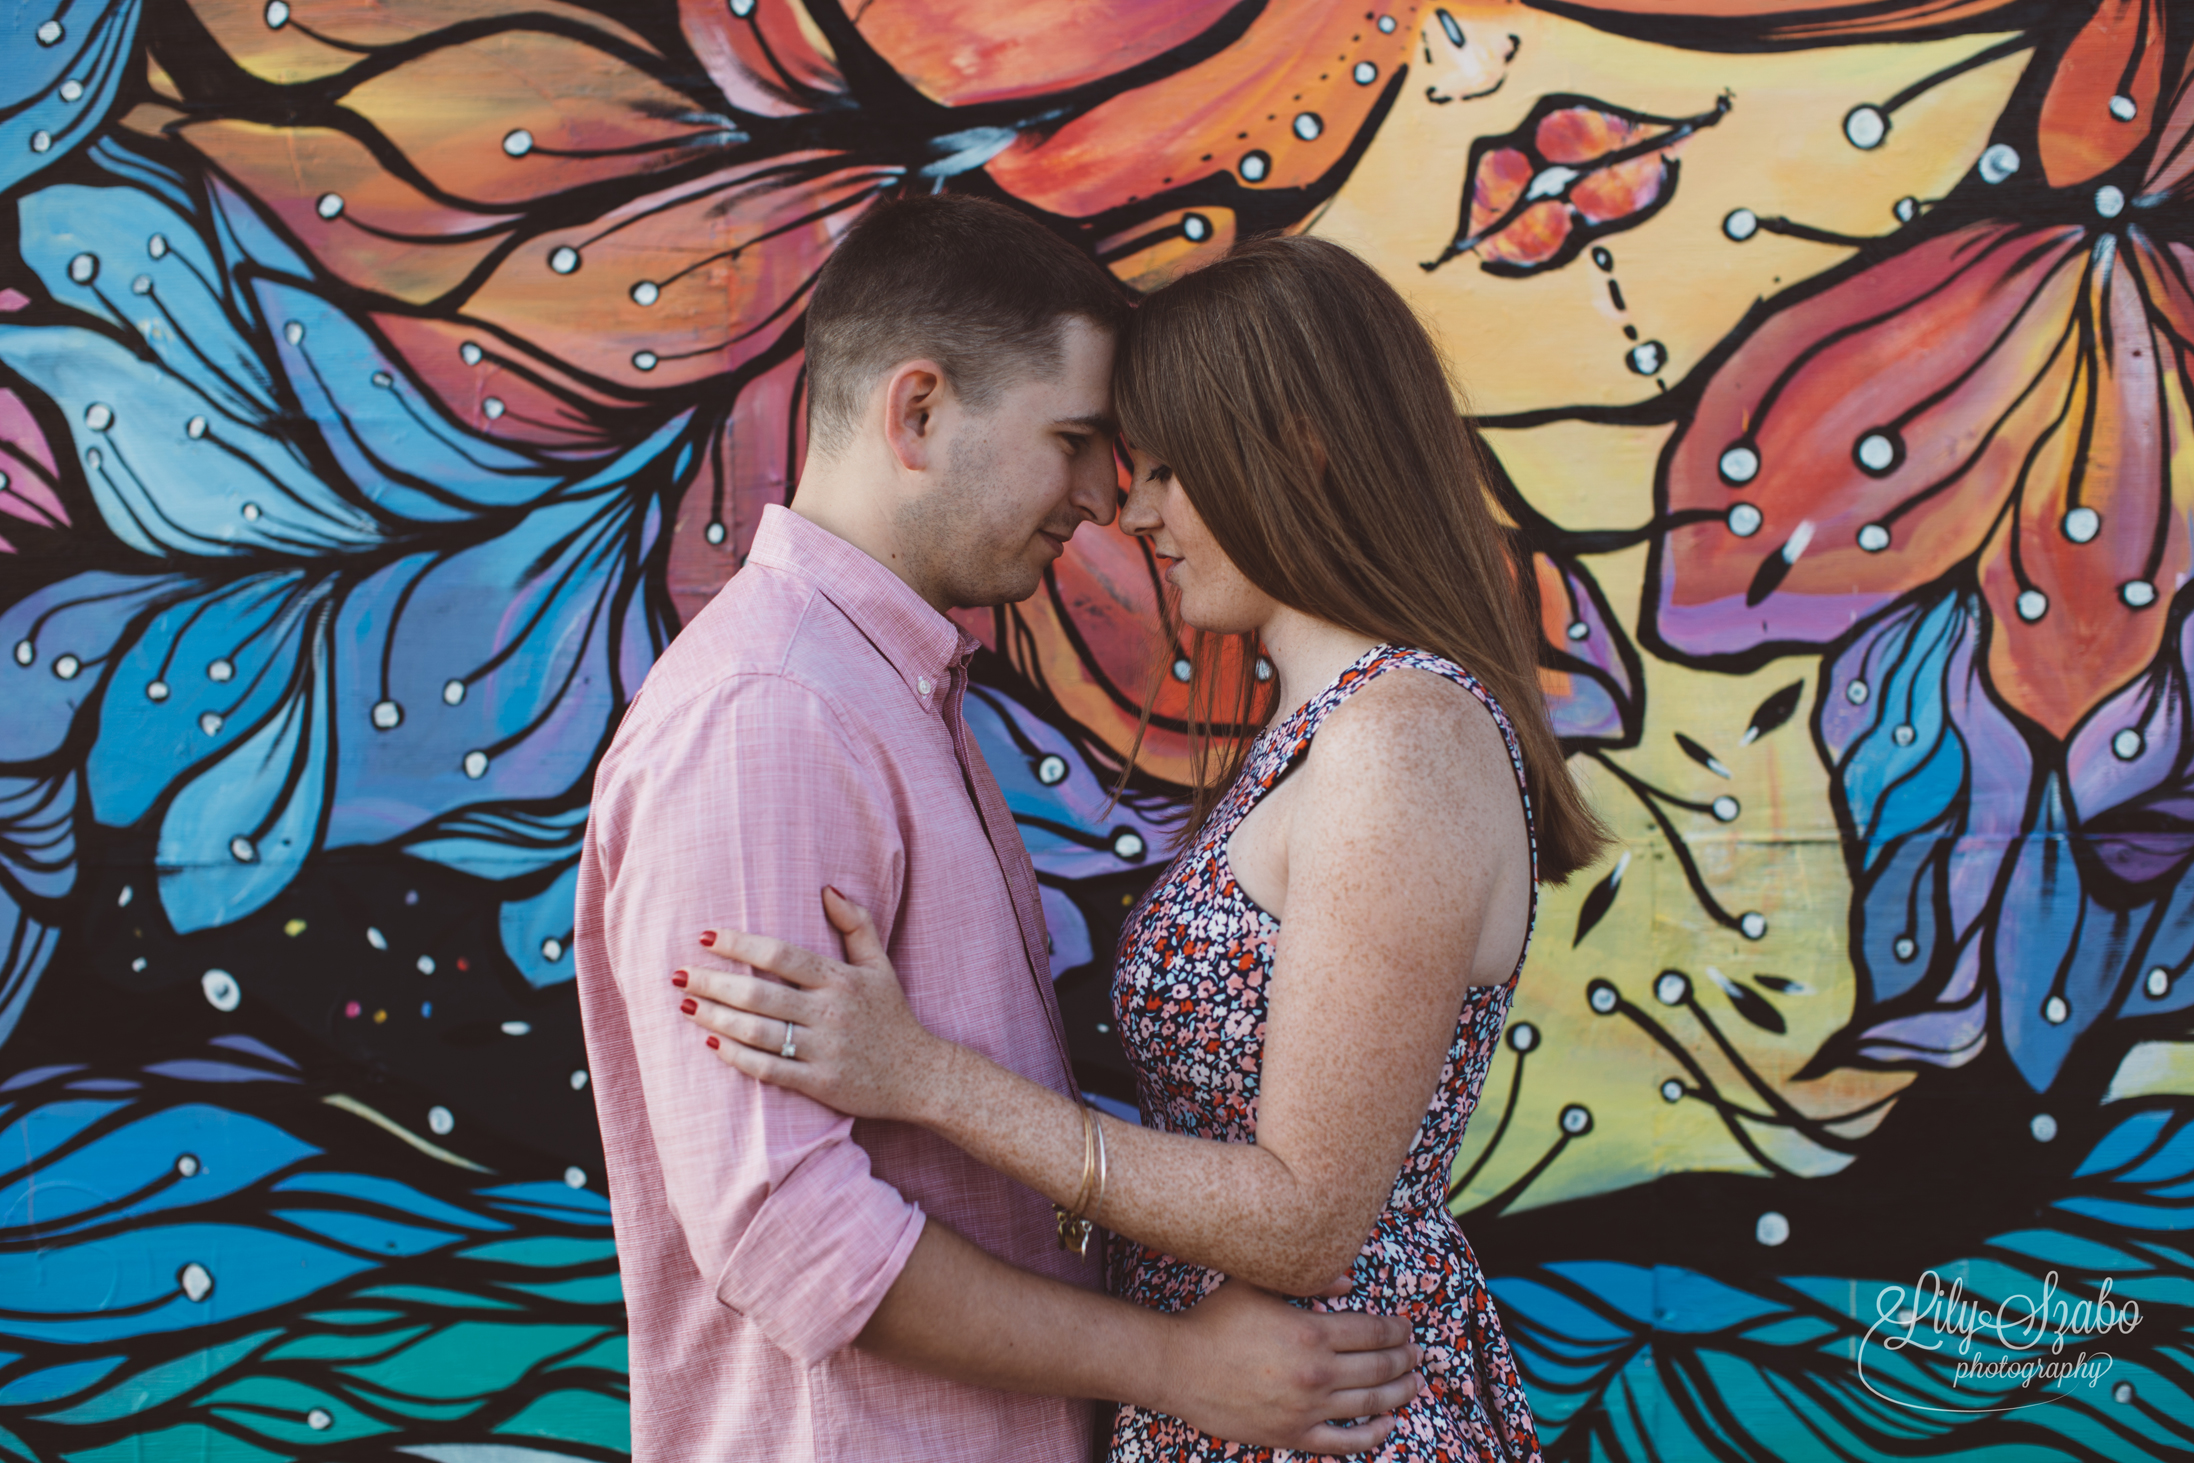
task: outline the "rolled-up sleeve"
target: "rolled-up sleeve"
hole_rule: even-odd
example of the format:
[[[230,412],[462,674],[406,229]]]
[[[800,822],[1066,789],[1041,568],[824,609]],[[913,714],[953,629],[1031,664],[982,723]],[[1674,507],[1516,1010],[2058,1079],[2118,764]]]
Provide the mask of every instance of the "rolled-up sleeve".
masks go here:
[[[844,740],[837,711],[816,692],[776,675],[734,676],[618,743],[596,795],[606,946],[632,1029],[648,1118],[670,1206],[697,1269],[721,1301],[746,1317],[794,1360],[811,1365],[853,1341],[894,1282],[923,1229],[922,1211],[871,1172],[868,1155],[851,1137],[852,1120],[807,1098],[759,1083],[722,1064],[697,1028],[681,1016],[672,970],[705,955],[696,939],[704,929],[738,929],[780,938],[835,956],[842,944],[822,911],[820,889],[828,881],[873,912],[888,949],[904,882],[904,846],[879,774]]]

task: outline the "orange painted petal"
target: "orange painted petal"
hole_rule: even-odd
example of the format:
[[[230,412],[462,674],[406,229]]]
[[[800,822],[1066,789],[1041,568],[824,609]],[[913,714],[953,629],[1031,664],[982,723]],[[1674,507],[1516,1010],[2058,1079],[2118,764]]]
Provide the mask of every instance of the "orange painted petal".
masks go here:
[[[1669,127],[1654,128],[1596,107],[1572,106],[1551,111],[1541,118],[1534,132],[1534,140],[1542,157],[1552,163],[1575,164],[1589,163],[1655,133],[1670,131]]]
[[[519,31],[428,52],[356,87],[345,98],[345,106],[368,120],[444,193],[489,204],[518,204],[602,180],[639,174],[685,160],[697,144],[722,143],[723,129],[690,120],[691,101],[592,45],[557,35]]]
[[[2085,231],[1983,224],[1926,241],[1773,313],[1716,372],[1666,459],[1664,489],[1670,513],[1712,515],[1669,531],[1659,561],[1655,633],[1680,650],[1703,657],[1742,653],[1766,643],[1822,644],[1906,590],[1935,579],[1974,553],[2019,483],[2024,460],[2055,414],[2073,351],[2065,344],[2080,300]]]
[[[757,116],[788,116],[804,112],[842,95],[845,89],[838,63],[795,0],[740,0],[743,15],[732,0],[679,0],[680,26],[689,44],[732,107]]]
[[[1160,81],[1115,96],[1047,137],[1027,133],[988,164],[993,179],[1017,197],[1059,215],[1083,218],[1192,180],[1229,173],[1250,192],[1301,188],[1317,180],[1341,160],[1398,72],[1406,67],[1415,26],[1398,7],[1401,23],[1391,35],[1380,32],[1361,10],[1320,0],[1272,0],[1238,41],[1206,60]]]
[[[1486,262],[1528,266],[1546,263],[1560,253],[1572,230],[1573,218],[1568,204],[1560,200],[1549,200],[1528,207],[1506,227],[1477,244],[1477,253]]]
[[[1143,294],[1154,290],[1181,274],[1225,255],[1237,236],[1237,218],[1232,208],[1206,207],[1166,211],[1142,222],[1138,228],[1099,241],[1096,248],[1097,257],[1127,286]]]
[[[2025,0],[1909,0],[1897,5],[1874,0],[1688,0],[1677,6],[1666,0],[1534,0],[1535,6],[1607,30],[1705,50],[1730,48],[1750,49],[1760,43],[1788,45],[1827,44],[1897,38],[1914,31],[1947,32],[2015,28],[2019,13],[2030,9]]]
[[[1006,100],[1063,90],[1121,72],[1192,40],[1233,8],[1237,0],[1122,0],[1102,5],[1049,5],[1007,0],[839,0],[867,42],[909,82],[931,98],[951,106]]]
[[[563,28],[582,27],[642,52],[655,50],[640,35],[594,10],[556,0],[288,0],[286,21],[278,26],[268,24],[266,0],[187,0],[222,55],[252,75],[279,83],[292,84],[337,74],[358,65],[367,53],[467,22],[515,21],[522,26],[539,17]]]
[[[513,212],[473,211],[437,202],[389,174],[365,146],[344,133],[320,128],[267,126],[250,122],[219,120],[185,125],[181,134],[219,169],[275,214],[301,247],[347,283],[413,303],[428,303],[458,286],[494,249],[517,218]]]
[[[1981,560],[1980,581],[1996,620],[1989,647],[1991,678],[2005,700],[2060,737],[2066,737],[2091,708],[2150,665],[2163,638],[2172,597],[2187,578],[2194,482],[2173,483],[2172,459],[2194,445],[2181,351],[2150,324],[2137,275],[2155,261],[2123,256],[2093,270],[2088,303],[2099,346],[2084,362],[2055,451],[2036,464],[2014,518],[2006,516]],[[2074,509],[2084,509],[2099,521],[2071,526]]]
[[[804,354],[797,352],[747,382],[679,506],[674,523],[667,570],[669,590],[682,622],[690,620],[744,563],[765,506],[789,502],[805,458]]]
[[[2155,0],[2104,0],[2074,40],[2056,68],[2038,120],[2038,147],[2047,182],[2053,187],[2068,187],[2089,180],[2120,163],[2148,137],[2159,94],[2165,38],[2162,6]],[[2111,110],[2114,104],[2124,113],[2128,101],[2133,109],[2122,118]]]
[[[728,371],[768,350],[794,321],[798,305],[831,247],[891,177],[869,169],[836,167],[829,154],[790,154],[642,197],[603,217],[527,240],[507,255],[468,303],[467,314],[601,380],[634,390],[689,384]]]
[[[567,448],[577,453],[597,454],[616,445],[601,426],[601,412],[626,403],[572,378],[557,365],[465,319],[377,313],[369,318],[421,383],[439,398],[450,413],[476,432],[553,451]]]
[[[1568,199],[1579,215],[1592,224],[1605,223],[1642,213],[1660,201],[1668,183],[1668,162],[1664,154],[1651,154],[1592,171],[1572,186]]]
[[[1522,196],[1534,173],[1533,165],[1524,152],[1514,148],[1497,148],[1484,153],[1473,170],[1467,230],[1470,236],[1476,237],[1505,215]]]

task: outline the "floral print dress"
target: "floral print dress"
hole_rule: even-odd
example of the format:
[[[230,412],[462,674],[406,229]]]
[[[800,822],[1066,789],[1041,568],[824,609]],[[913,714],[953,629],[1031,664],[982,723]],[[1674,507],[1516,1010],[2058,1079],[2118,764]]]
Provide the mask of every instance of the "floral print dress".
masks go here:
[[[1130,916],[1122,940],[1112,995],[1128,1055],[1137,1073],[1144,1121],[1156,1128],[1226,1142],[1253,1142],[1268,994],[1279,922],[1243,893],[1228,862],[1227,842],[1244,818],[1306,756],[1319,726],[1337,705],[1378,676],[1403,667],[1429,671],[1463,685],[1493,713],[1514,764],[1528,832],[1532,819],[1519,744],[1502,707],[1468,671],[1429,653],[1381,645],[1362,656],[1321,693],[1260,735],[1238,780],[1201,831]],[[1406,1407],[1377,1460],[1533,1463],[1540,1457],[1533,1420],[1480,1267],[1446,1207],[1449,1175],[1507,1016],[1523,959],[1506,983],[1469,988],[1440,1083],[1391,1194],[1352,1270],[1353,1291],[1342,1300],[1317,1304],[1409,1317],[1423,1354],[1424,1390]],[[1165,1313],[1187,1309],[1224,1281],[1220,1274],[1115,1236],[1110,1244],[1113,1287],[1122,1296]],[[1169,1416],[1130,1406],[1119,1411],[1110,1450],[1115,1463],[1186,1459],[1273,1459],[1275,1451],[1223,1442]],[[1537,861],[1532,841],[1534,918]]]

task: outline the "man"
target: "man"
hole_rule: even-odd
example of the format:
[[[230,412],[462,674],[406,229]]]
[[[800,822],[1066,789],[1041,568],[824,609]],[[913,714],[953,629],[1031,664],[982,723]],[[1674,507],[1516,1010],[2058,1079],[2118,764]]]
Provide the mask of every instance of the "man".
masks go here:
[[[599,770],[580,878],[575,955],[631,1323],[636,1460],[793,1459],[1075,1460],[1090,1448],[1090,1398],[1135,1399],[1232,1438],[1286,1445],[1333,1438],[1321,1420],[1406,1401],[1412,1353],[1399,1319],[1305,1312],[1235,1285],[1183,1317],[1163,1316],[1102,1296],[1096,1264],[1059,1247],[1051,1204],[921,1130],[851,1119],[728,1070],[681,1017],[671,974],[704,929],[727,926],[835,949],[819,894],[826,881],[873,911],[915,1011],[929,1027],[1061,1092],[1073,1091],[1032,865],[960,713],[971,641],[942,612],[1025,598],[1082,521],[1109,522],[1116,508],[1109,372],[1123,301],[1099,267],[1031,221],[992,203],[940,195],[885,205],[851,231],[822,272],[807,319],[811,449],[791,510],[768,508],[739,576],[689,625],[648,678]]]

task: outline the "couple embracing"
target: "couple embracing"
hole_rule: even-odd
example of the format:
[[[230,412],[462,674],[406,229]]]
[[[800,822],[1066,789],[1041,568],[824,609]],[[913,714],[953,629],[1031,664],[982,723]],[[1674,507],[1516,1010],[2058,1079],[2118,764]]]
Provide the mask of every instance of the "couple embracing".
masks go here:
[[[1288,1450],[1410,1460],[1536,1460],[1533,1420],[1479,1267],[1445,1207],[1448,1174],[1505,1020],[1531,928],[1537,886],[1588,864],[1605,835],[1567,772],[1537,688],[1534,635],[1438,351],[1402,299],[1345,249],[1310,238],[1256,240],[1130,307],[1097,264],[1005,207],[949,194],[885,204],[852,229],[822,271],[806,318],[811,449],[791,506],[766,509],[744,566],[654,667],[600,767],[581,870],[575,951],[631,1327],[636,1459],[1082,1460],[1092,1453],[1093,1401],[1115,1403],[1093,1444],[1117,1460],[1271,1457]],[[1252,637],[1276,673],[1276,713],[1252,740],[1208,739],[1175,858],[1126,921],[1112,993],[1144,1124],[1104,1116],[1078,1095],[1048,977],[1047,937],[1034,869],[962,714],[971,641],[945,612],[1026,598],[1081,524],[1113,520],[1150,543],[1180,621],[1202,635]],[[1124,441],[1133,469],[1123,500],[1114,452]],[[1211,704],[1249,706],[1248,681]]]

